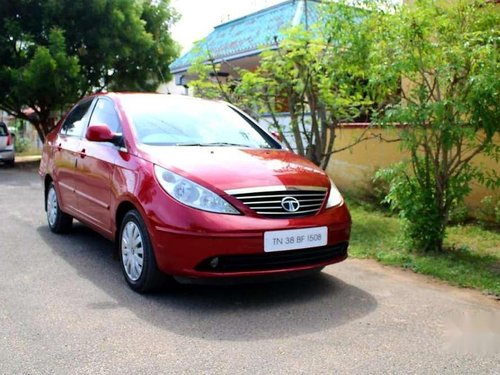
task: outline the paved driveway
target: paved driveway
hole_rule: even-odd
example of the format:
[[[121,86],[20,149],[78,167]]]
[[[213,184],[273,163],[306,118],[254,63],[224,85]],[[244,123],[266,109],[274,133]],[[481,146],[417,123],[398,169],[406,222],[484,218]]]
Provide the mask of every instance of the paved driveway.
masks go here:
[[[155,295],[141,296],[131,291],[123,281],[118,262],[112,259],[112,244],[77,223],[72,234],[61,236],[51,234],[46,225],[43,209],[41,185],[33,169],[25,168],[8,169],[0,167],[0,374],[153,374],[157,373],[194,374],[241,374],[424,373],[432,374],[481,373],[500,374],[500,303],[475,292],[448,287],[411,273],[384,267],[370,261],[350,260],[328,268],[320,275],[304,279],[263,285],[224,287],[180,286]]]

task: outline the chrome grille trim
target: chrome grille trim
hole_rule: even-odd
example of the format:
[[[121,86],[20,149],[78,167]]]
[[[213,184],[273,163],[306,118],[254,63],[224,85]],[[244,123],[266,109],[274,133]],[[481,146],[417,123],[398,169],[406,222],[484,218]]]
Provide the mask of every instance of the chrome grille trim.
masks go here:
[[[312,186],[274,186],[272,187],[265,187],[244,189],[228,190],[226,192],[238,200],[256,213],[267,217],[284,218],[289,218],[313,215],[319,211],[322,206],[327,194],[328,189],[323,187]],[[295,212],[286,211],[281,205],[283,197],[292,197],[298,200],[300,204],[299,209]]]
[[[249,188],[234,189],[226,190],[225,192],[230,195],[235,195],[251,193],[257,193],[261,192],[263,193],[272,192],[276,192],[280,191],[285,192],[295,190],[307,190],[326,191],[327,188],[315,186],[290,186],[279,185],[275,186],[268,186]]]
[[[255,211],[259,214],[266,215],[287,215],[290,217],[298,217],[303,216],[303,214],[314,212],[317,212],[318,210],[316,207],[315,209],[309,210],[301,210],[300,213],[296,212],[297,213],[292,213],[284,211],[283,212],[267,211]]]

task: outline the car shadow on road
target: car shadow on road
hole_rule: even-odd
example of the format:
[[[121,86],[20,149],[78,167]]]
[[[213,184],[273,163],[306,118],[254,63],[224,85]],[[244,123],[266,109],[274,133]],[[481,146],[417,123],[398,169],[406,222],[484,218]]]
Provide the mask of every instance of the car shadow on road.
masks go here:
[[[223,286],[178,285],[166,288],[156,294],[140,295],[130,290],[123,279],[118,261],[112,259],[113,244],[77,222],[71,234],[59,236],[51,233],[46,226],[39,226],[38,232],[43,241],[53,250],[54,254],[62,258],[77,271],[79,276],[90,281],[110,297],[108,301],[87,303],[88,309],[108,309],[112,320],[112,310],[118,308],[127,308],[139,318],[155,326],[181,335],[209,339],[242,341],[288,337],[321,331],[349,323],[363,317],[376,309],[377,305],[375,298],[365,291],[323,272],[314,276],[262,284]],[[341,263],[335,267],[342,267]]]

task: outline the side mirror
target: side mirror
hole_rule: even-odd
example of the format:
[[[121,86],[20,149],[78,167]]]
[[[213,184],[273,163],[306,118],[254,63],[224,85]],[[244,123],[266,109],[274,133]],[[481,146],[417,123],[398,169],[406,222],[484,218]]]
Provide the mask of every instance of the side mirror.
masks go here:
[[[87,129],[85,138],[90,141],[99,142],[109,142],[116,143],[117,136],[110,129],[106,124],[90,124]]]

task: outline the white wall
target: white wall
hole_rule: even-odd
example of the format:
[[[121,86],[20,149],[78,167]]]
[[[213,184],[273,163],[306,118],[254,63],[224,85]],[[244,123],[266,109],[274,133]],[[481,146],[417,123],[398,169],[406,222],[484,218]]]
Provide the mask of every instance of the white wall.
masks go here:
[[[178,95],[187,95],[187,90],[185,87],[176,85],[173,80],[165,84],[160,85],[158,89],[157,88],[157,92],[162,93],[168,93]]]

